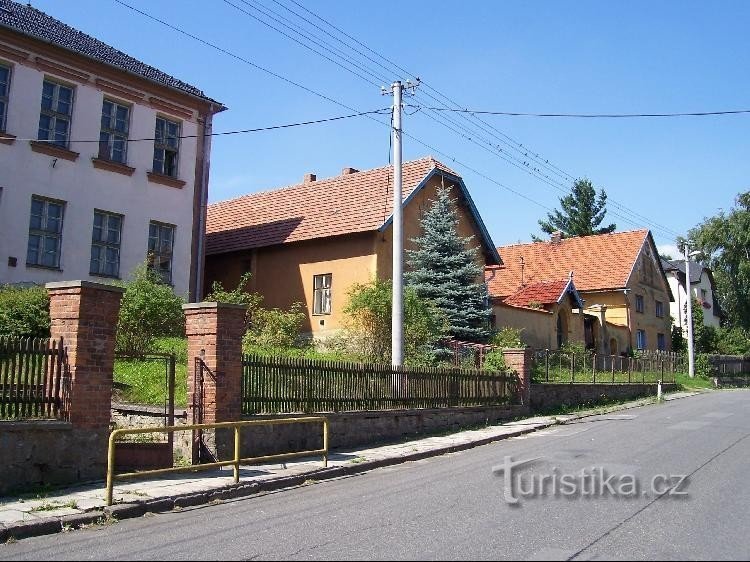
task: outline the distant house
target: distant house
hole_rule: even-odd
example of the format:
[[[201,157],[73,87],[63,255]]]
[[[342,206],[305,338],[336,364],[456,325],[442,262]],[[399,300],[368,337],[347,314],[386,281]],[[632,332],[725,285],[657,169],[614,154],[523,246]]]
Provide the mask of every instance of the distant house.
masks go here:
[[[307,174],[302,184],[249,195],[209,205],[207,228],[206,287],[219,280],[227,289],[235,287],[243,273],[252,272],[250,290],[263,295],[265,307],[287,308],[295,302],[303,302],[307,311],[305,330],[315,336],[326,336],[341,328],[349,292],[354,284],[392,278],[392,177],[391,166],[365,171],[345,167],[339,176],[318,181],[314,174]],[[404,163],[403,176],[405,249],[414,248],[411,239],[421,234],[420,219],[435,198],[438,187],[449,187],[459,216],[458,230],[461,236],[473,236],[480,249],[481,266],[501,264],[501,260],[461,177],[431,157]]]
[[[213,115],[227,108],[198,89],[179,80],[65,24],[28,5],[0,0],[0,283],[36,283],[75,279],[98,281],[127,278],[136,266],[146,261],[178,293],[192,299],[200,292],[210,144],[205,136],[211,129]]]
[[[556,348],[566,341],[581,341],[601,353],[616,354],[632,349],[669,350],[671,342],[669,304],[672,296],[651,234],[647,229],[628,232],[562,239],[559,235],[553,235],[550,241],[504,246],[497,249],[503,257],[503,265],[486,267],[485,275],[494,308],[496,327],[520,325],[517,295],[524,295],[539,283],[547,283],[551,289],[548,298],[570,278],[583,305],[580,309],[574,306],[578,301],[572,293],[572,284],[567,288],[571,307],[547,308],[538,299],[534,306],[537,315],[552,313],[553,320],[531,320],[535,316],[529,311],[523,314],[537,331],[528,328],[526,338],[529,345]]]
[[[694,261],[690,261],[690,286],[693,297],[703,307],[704,319],[704,325],[708,326],[719,327],[723,314],[716,293],[716,287],[712,270]],[[666,274],[673,298],[670,309],[674,324],[683,330],[683,334],[687,337],[687,326],[686,322],[687,310],[686,305],[687,297],[685,260],[666,260],[662,259],[662,266]]]

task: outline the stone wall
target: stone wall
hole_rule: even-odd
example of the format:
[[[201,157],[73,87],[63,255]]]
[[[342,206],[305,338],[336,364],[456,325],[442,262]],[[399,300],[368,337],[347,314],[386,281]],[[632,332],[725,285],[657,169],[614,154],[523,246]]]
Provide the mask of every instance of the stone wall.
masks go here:
[[[37,420],[16,422],[6,421],[0,422],[0,451],[2,451],[2,478],[0,478],[0,496],[15,490],[28,489],[43,485],[55,485],[101,479],[106,472],[106,452],[109,433],[106,429],[77,428],[69,422]]]
[[[599,403],[611,400],[624,400],[657,395],[657,384],[589,384],[553,383],[531,384],[531,411],[543,411],[564,406],[572,407],[583,405]],[[662,384],[663,392],[673,391],[677,389],[677,384]]]
[[[746,387],[750,387],[750,375],[744,375],[740,376],[718,376],[713,378],[714,386],[718,388]]]
[[[417,437],[444,431],[451,432],[479,425],[490,424],[524,415],[529,410],[522,406],[498,406],[494,407],[479,407],[334,413],[324,414],[330,422],[329,449],[338,449],[398,440],[409,437]],[[242,457],[248,457],[317,449],[322,448],[322,424],[294,424],[246,428],[242,428]],[[306,416],[285,414],[276,416],[252,416],[244,419],[262,420]]]

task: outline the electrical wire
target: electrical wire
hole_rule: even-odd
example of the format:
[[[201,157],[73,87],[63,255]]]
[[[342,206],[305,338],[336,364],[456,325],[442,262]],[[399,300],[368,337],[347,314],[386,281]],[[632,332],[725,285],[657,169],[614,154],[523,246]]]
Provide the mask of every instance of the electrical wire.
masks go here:
[[[333,122],[358,117],[376,114],[383,115],[391,113],[391,108],[384,108],[375,110],[319,119],[264,127],[208,133],[201,135],[181,135],[174,138],[180,139],[188,139],[235,135],[284,129]],[[56,144],[54,139],[19,139],[17,138],[13,140],[24,142],[24,141],[30,141],[42,143]],[[70,139],[68,143],[100,143],[102,139]],[[123,139],[123,142],[131,143],[137,142],[161,140],[154,137],[146,137],[148,138]]]
[[[564,113],[530,113],[499,111],[478,110],[468,109],[454,109],[443,107],[430,107],[425,109],[429,109],[435,111],[444,111],[477,115],[519,116],[526,117],[561,118],[584,118],[588,119],[599,118],[656,118],[689,117],[716,116],[731,115],[750,114],[750,109],[713,111],[691,112],[657,113],[590,113],[586,114]]]

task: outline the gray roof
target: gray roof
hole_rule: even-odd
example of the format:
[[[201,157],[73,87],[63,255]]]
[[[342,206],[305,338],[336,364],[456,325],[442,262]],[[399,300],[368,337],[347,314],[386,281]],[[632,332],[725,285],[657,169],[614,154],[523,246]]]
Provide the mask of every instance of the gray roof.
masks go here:
[[[671,261],[662,259],[662,266],[665,271],[677,271],[681,273],[683,280],[685,273],[685,260],[673,260]],[[690,263],[690,283],[693,284],[699,283],[704,270],[706,268],[699,263],[691,260]]]
[[[181,92],[215,103],[220,103],[208,97],[199,89],[138,60],[112,47],[101,41],[71,27],[33,7],[8,0],[0,0],[0,29],[7,28],[28,36],[33,37],[100,62],[110,65]]]

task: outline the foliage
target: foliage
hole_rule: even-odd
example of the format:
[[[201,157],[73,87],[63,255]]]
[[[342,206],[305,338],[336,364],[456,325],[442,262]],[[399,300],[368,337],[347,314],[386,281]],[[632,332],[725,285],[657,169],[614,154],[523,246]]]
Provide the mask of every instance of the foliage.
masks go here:
[[[373,362],[390,363],[391,355],[392,282],[378,280],[365,284],[355,284],[349,292],[349,300],[344,310],[347,317],[347,329],[352,343],[358,348],[363,360]],[[444,337],[446,329],[446,319],[433,304],[418,295],[414,287],[406,287],[404,293],[404,362],[409,365],[425,365],[434,362],[436,358],[438,342]]]
[[[717,333],[715,352],[719,354],[728,355],[750,355],[750,333],[745,329],[738,327],[731,327],[727,328],[720,328]]]
[[[507,365],[505,359],[504,353],[500,350],[496,349],[487,354],[484,361],[483,369],[489,371],[503,371],[507,370]]]
[[[160,353],[167,353],[174,354],[177,362],[180,363],[187,363],[187,339],[183,337],[165,337],[161,338],[157,338],[154,343],[153,352]]]
[[[524,343],[522,342],[521,335],[523,329],[510,327],[506,326],[497,331],[492,337],[490,343],[501,348],[517,348],[524,347]]]
[[[213,282],[210,293],[203,299],[207,302],[218,302],[222,303],[244,305],[248,307],[248,319],[252,316],[253,311],[259,307],[263,298],[260,294],[250,292],[247,290],[252,275],[249,272],[242,275],[236,287],[232,290],[225,289],[221,282],[217,281]]]
[[[41,286],[33,286],[26,288],[5,285],[0,287],[0,335],[22,337],[29,337],[44,338],[49,337],[50,324],[49,307],[49,299],[46,289]]]
[[[715,327],[704,325],[704,314],[701,302],[694,298],[692,305],[693,333],[694,349],[695,353],[714,353],[717,346],[717,339],[718,335]]]
[[[695,377],[708,378],[712,377],[713,370],[708,358],[708,355],[703,353],[698,353],[695,357],[694,370],[695,368]]]
[[[257,308],[252,316],[249,327],[243,338],[243,349],[264,348],[288,349],[297,346],[302,326],[306,318],[304,307],[301,303],[294,303],[287,312],[276,308],[271,309]]]
[[[683,331],[681,327],[677,326],[672,326],[671,335],[671,348],[673,352],[680,353],[685,353],[687,350],[687,341],[683,335]]]
[[[473,241],[473,237],[461,238],[457,233],[458,217],[450,196],[450,189],[440,188],[431,206],[424,214],[420,223],[422,235],[412,239],[417,249],[407,252],[410,271],[405,275],[406,281],[419,297],[431,301],[447,320],[448,334],[459,340],[475,342],[485,342],[489,336],[488,328],[491,311],[488,305],[487,289],[483,277],[483,268],[478,262],[479,249]]]
[[[561,210],[556,210],[547,214],[547,220],[538,220],[539,224],[542,231],[548,234],[558,231],[562,232],[563,237],[584,236],[614,232],[616,225],[612,224],[600,227],[605,217],[607,196],[604,190],[600,190],[598,197],[595,189],[589,179],[579,179],[574,182],[570,194],[560,198]]]
[[[174,293],[171,287],[162,283],[160,277],[144,265],[140,265],[135,271],[131,280],[124,284],[125,292],[122,299],[117,329],[117,352],[124,355],[141,356],[153,350],[157,337],[184,336],[184,317],[182,309],[182,299]]]
[[[727,316],[728,325],[750,330],[750,191],[738,195],[735,206],[727,214],[723,211],[717,215],[707,219],[689,232],[689,244],[691,248],[700,252],[698,259],[701,263],[711,269],[716,282],[718,297]]]
[[[165,362],[158,360],[116,359],[114,371],[115,394],[118,400],[127,403],[157,405],[164,405],[166,397],[166,372]],[[184,408],[187,402],[187,340],[183,338],[156,338],[153,347],[153,351],[164,353],[174,353],[176,357],[175,380],[175,403],[177,407]]]

